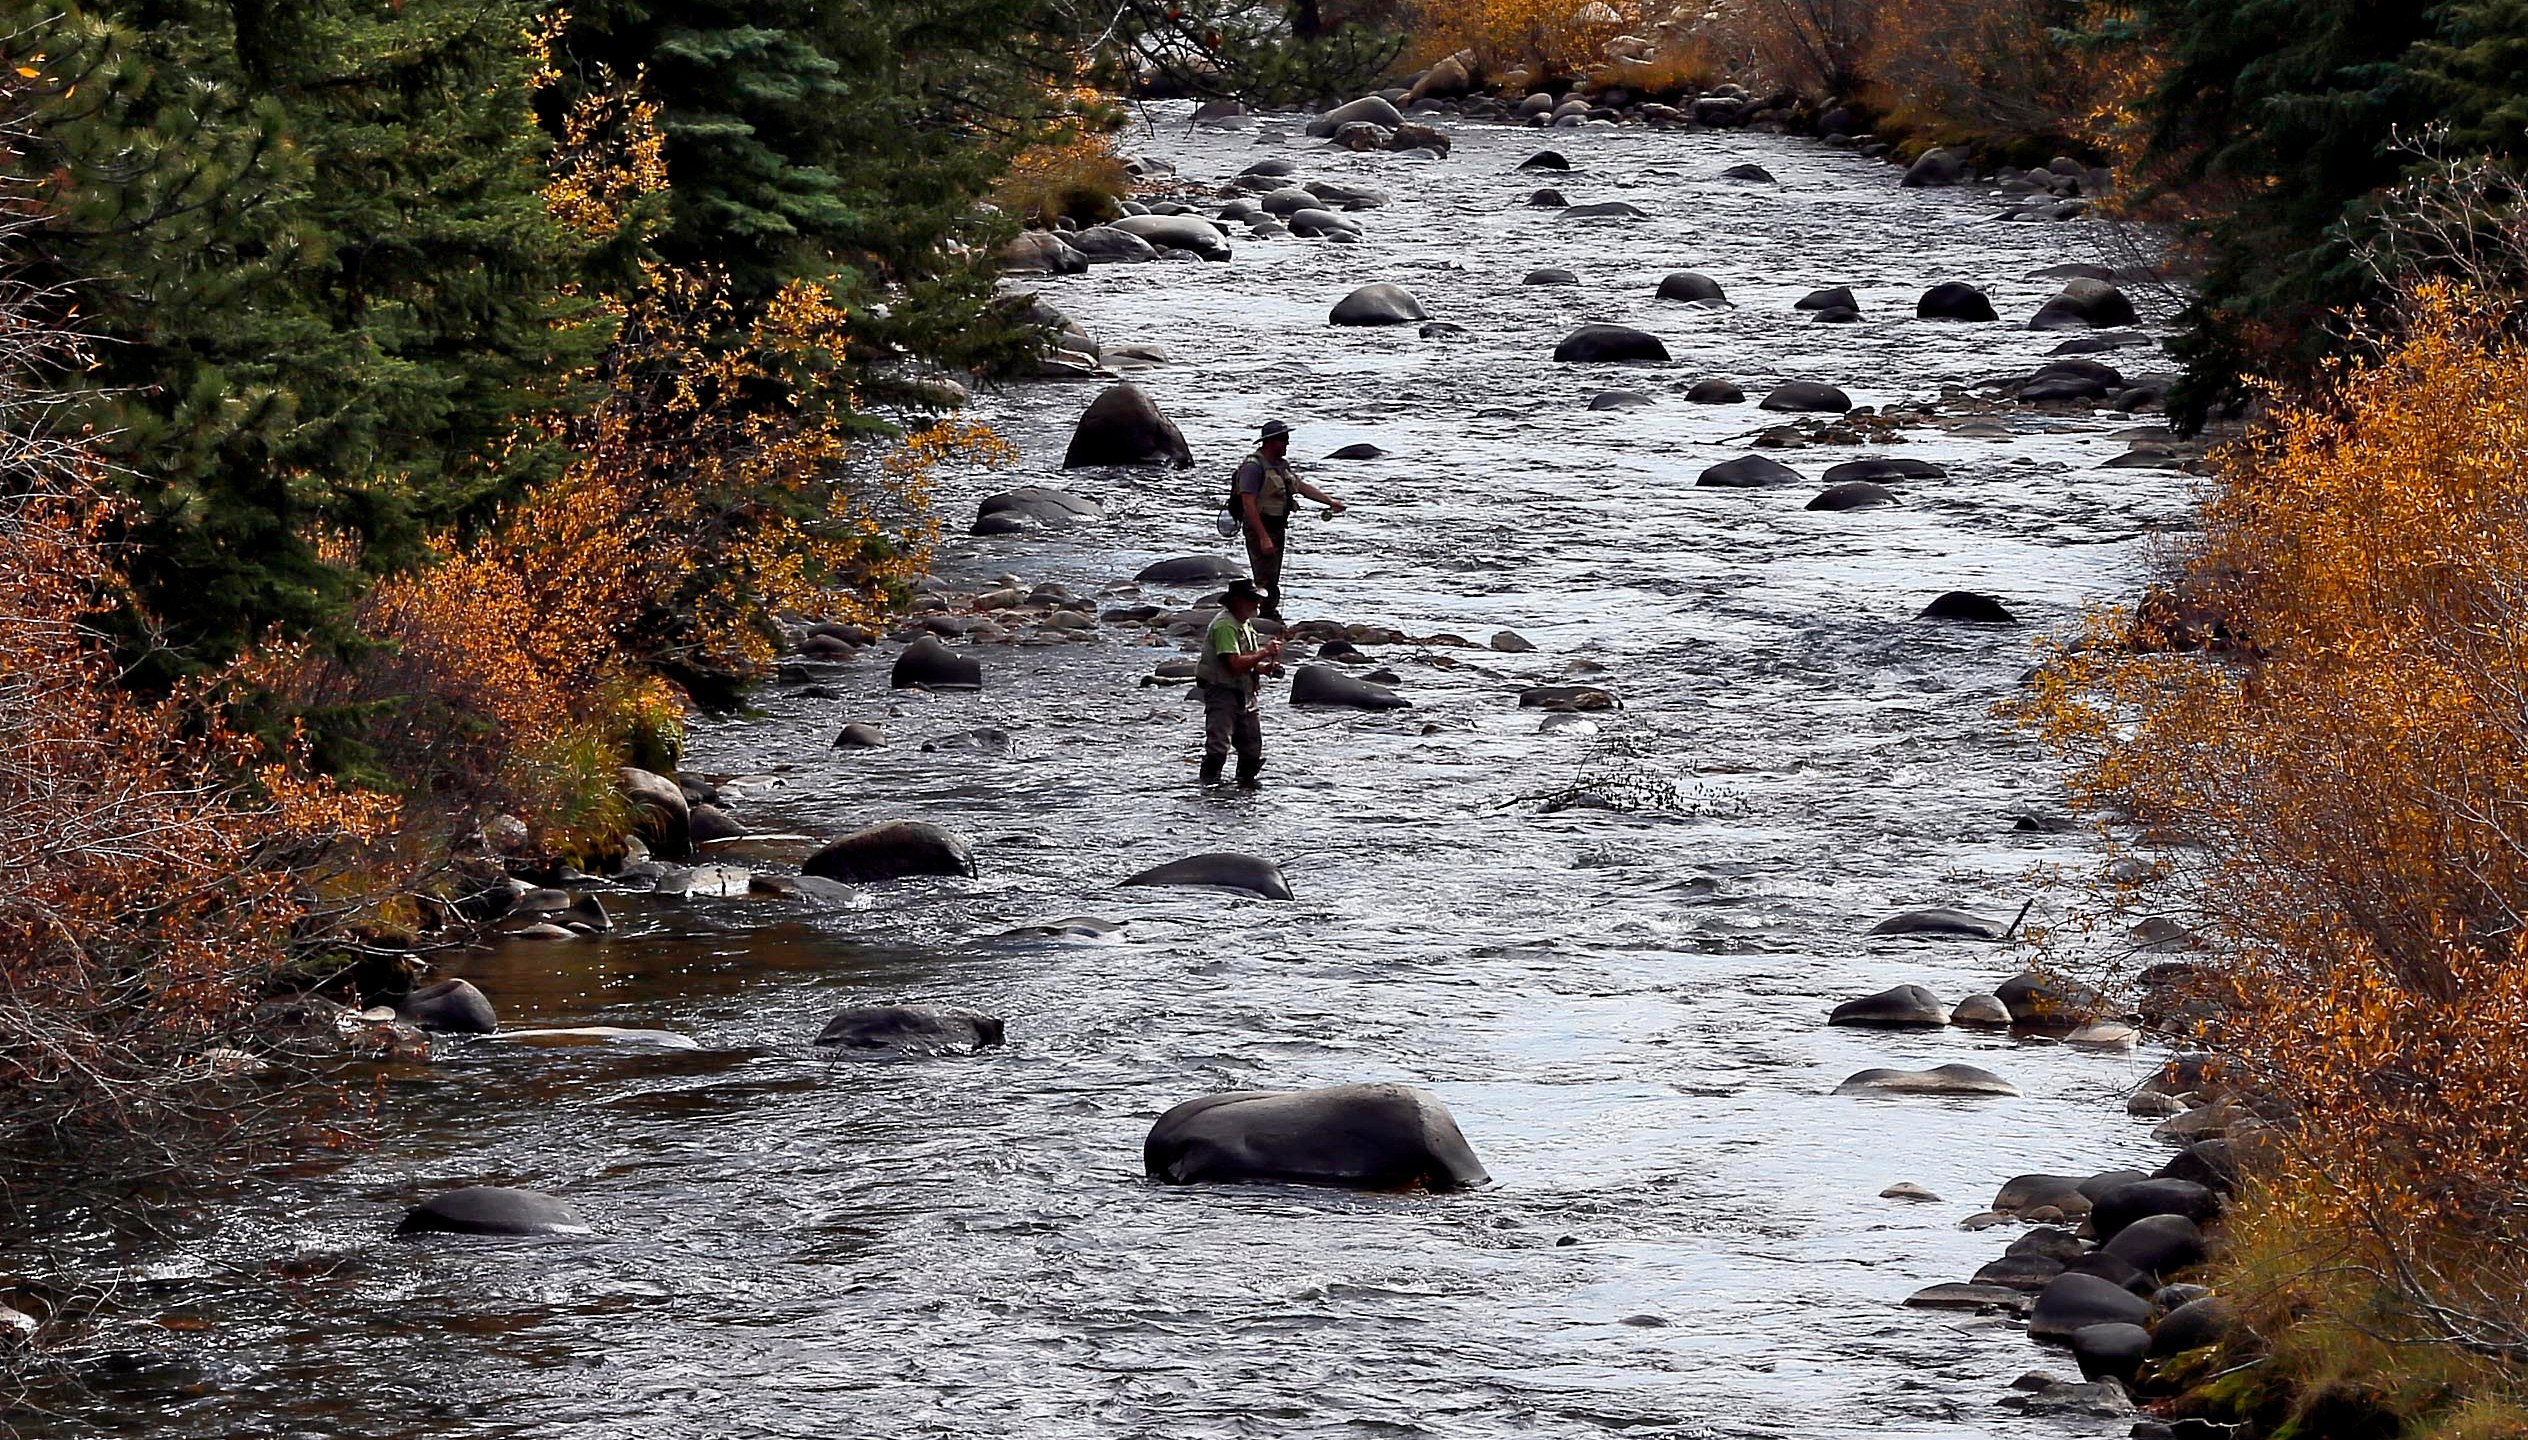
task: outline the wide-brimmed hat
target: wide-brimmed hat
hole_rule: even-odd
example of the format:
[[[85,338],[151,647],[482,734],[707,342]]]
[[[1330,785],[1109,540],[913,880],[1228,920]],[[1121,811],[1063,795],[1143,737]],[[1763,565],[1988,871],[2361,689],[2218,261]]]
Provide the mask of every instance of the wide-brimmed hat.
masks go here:
[[[1274,419],[1266,422],[1261,428],[1260,439],[1267,441],[1277,438],[1286,437],[1292,433],[1291,427],[1282,420]]]
[[[1244,600],[1262,603],[1266,596],[1250,579],[1238,578],[1230,581],[1224,591],[1222,599],[1224,604]]]

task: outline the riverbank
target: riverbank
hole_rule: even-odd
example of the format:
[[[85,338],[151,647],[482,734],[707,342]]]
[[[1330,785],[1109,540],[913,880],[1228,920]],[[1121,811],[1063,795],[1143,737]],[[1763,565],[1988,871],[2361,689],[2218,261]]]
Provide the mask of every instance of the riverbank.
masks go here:
[[[2032,867],[2081,863],[2084,839],[2015,825],[2053,810],[2054,774],[1985,710],[2015,689],[2028,635],[2130,586],[2134,539],[2189,503],[2181,471],[2115,467],[2129,416],[2001,401],[1983,382],[2029,375],[2065,337],[2017,328],[2060,286],[2082,226],[1996,226],[1962,196],[1901,191],[1883,167],[1773,137],[1588,130],[1554,137],[1574,200],[1626,199],[1645,220],[1595,224],[1529,208],[1531,133],[1464,126],[1445,161],[1168,128],[1134,142],[1210,188],[1276,152],[1314,178],[1387,189],[1355,245],[1237,239],[1229,262],[1110,266],[1029,283],[1102,342],[1166,355],[1131,376],[1184,432],[1195,470],[1059,471],[1090,386],[1032,385],[983,402],[1022,455],[1013,472],[942,471],[936,503],[957,529],[988,495],[1031,482],[1093,496],[1099,517],[1066,530],[946,540],[931,583],[986,669],[978,693],[890,689],[899,641],[805,665],[745,715],[693,725],[686,760],[752,833],[707,857],[778,882],[824,839],[898,814],[952,825],[976,842],[979,876],[878,886],[833,904],[763,888],[677,901],[608,889],[604,939],[508,943],[452,964],[518,1029],[606,1025],[684,1035],[697,1049],[447,1042],[431,1068],[388,1073],[384,1145],[333,1170],[259,1178],[224,1229],[159,1262],[120,1344],[158,1314],[193,1320],[169,1369],[83,1375],[114,1411],[196,1386],[169,1432],[427,1422],[444,1431],[719,1426],[808,1435],[878,1404],[957,1434],[1082,1424],[1198,1433],[1444,1423],[1468,1435],[1596,1434],[1619,1422],[1843,1435],[2018,1434],[1997,1401],[2033,1355],[2003,1324],[1907,1315],[1904,1296],[1982,1265],[1993,1237],[1956,1228],[2004,1173],[2126,1164],[2147,1145],[2111,1113],[2147,1062],[1970,1032],[1865,1033],[1823,1024],[1833,1003],[1905,980],[1964,996],[2017,968],[1984,943],[1870,937],[1877,920],[1925,904],[2016,914]],[[1254,798],[1208,798],[1192,784],[1194,718],[1178,687],[1142,685],[1184,642],[1108,611],[1194,607],[1203,588],[1130,584],[1153,561],[1226,552],[1204,503],[1267,414],[1299,426],[1301,463],[1353,509],[1299,531],[1293,615],[1481,644],[1361,644],[1415,708],[1381,715],[1272,708],[1270,786]],[[1497,1185],[1446,1199],[1144,1185],[1138,1147],[1155,1114],[1195,1093],[1382,1078],[1440,1092]],[[1001,1049],[935,1062],[833,1060],[806,1044],[837,1006],[890,998],[968,1005],[1006,1018]],[[571,1244],[395,1243],[384,1232],[421,1195],[465,1183],[516,1184],[565,1197],[597,1231]],[[1830,381],[1875,410],[1958,397],[1895,445],[1753,443],[1797,421],[1753,402],[1791,379]],[[1292,879],[1287,905],[1114,886],[1146,865],[1213,848],[1270,854]],[[1992,1068],[2021,1092],[1971,1101],[1833,1096],[1859,1069],[1955,1062]],[[1806,511],[1830,464],[1897,454],[1944,468],[1875,511]],[[1460,337],[1328,327],[1331,306],[1367,282],[1401,283]],[[1635,324],[1671,347],[1666,366],[1557,366],[1551,350],[1586,321]],[[1922,291],[1946,279],[1980,284],[2009,323],[1947,326],[1911,318]],[[1604,686],[1624,707],[1548,727],[1517,692],[1549,682]],[[1096,625],[1055,640],[1051,605],[975,606],[977,596],[1053,584],[1094,603]],[[2024,623],[2003,631],[1914,618],[1953,588],[1998,595]],[[1754,452],[1792,467],[1804,483],[1754,491],[1695,486],[1702,470]],[[1659,279],[1680,267],[1711,275],[1734,308],[1657,301]],[[1864,322],[1818,325],[1795,301],[1852,285]],[[989,726],[1012,737],[1006,754],[922,746]],[[1750,398],[1704,407],[1682,393],[1718,374]],[[886,749],[836,753],[846,723],[880,725]],[[1578,786],[1640,808],[1548,804]],[[1032,937],[1008,933],[1075,916],[1111,923]],[[225,1282],[281,1265],[286,1294]],[[1744,162],[1777,176],[1769,189],[1719,177]],[[1879,1198],[1905,1180],[1946,1199]],[[1580,285],[1519,284],[1556,265]],[[1589,410],[1618,389],[1650,404]]]

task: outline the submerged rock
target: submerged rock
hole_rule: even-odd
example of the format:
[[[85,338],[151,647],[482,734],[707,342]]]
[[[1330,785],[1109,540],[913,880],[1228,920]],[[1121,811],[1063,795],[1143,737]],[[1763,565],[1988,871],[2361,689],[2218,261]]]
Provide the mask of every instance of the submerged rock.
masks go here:
[[[1933,907],[1902,912],[1882,920],[1869,931],[1873,935],[1900,936],[1946,936],[1996,941],[2003,938],[2008,928],[2006,923],[1947,907]]]
[[[555,1198],[530,1191],[502,1187],[471,1186],[436,1194],[410,1210],[398,1226],[398,1234],[408,1235],[433,1233],[499,1236],[517,1236],[590,1233],[591,1227],[571,1206]]]
[[[810,856],[801,866],[803,874],[850,884],[867,884],[919,876],[972,876],[978,873],[971,845],[964,837],[932,823],[898,820],[875,825],[834,840]]]
[[[814,1039],[815,1045],[924,1054],[972,1053],[1004,1044],[1004,1023],[1001,1018],[962,1008],[913,1005],[852,1006],[835,1014]]]
[[[1289,901],[1294,897],[1279,866],[1264,857],[1232,852],[1208,852],[1147,869],[1120,882],[1127,886],[1172,887],[1213,887],[1246,891],[1270,900]]]
[[[1981,624],[2014,625],[2018,623],[2016,616],[1995,597],[1976,592],[1950,591],[1938,596],[1919,613],[1917,618]]]
[[[1455,1191],[1490,1183],[1489,1177],[1439,1098],[1424,1089],[1396,1084],[1355,1084],[1292,1092],[1234,1092],[1185,1101],[1160,1116],[1144,1142],[1145,1172],[1153,1179],[1175,1184],[1276,1182],[1383,1191],[1410,1190]]]
[[[1953,1096],[2017,1096],[2021,1092],[2006,1079],[1978,1067],[1954,1063],[1923,1070],[1905,1070],[1881,1067],[1855,1073],[1836,1088],[1836,1094],[1887,1094]]]
[[[1246,568],[1235,560],[1219,555],[1191,555],[1162,560],[1145,567],[1133,577],[1138,584],[1178,587],[1196,587],[1220,584],[1246,575]]]

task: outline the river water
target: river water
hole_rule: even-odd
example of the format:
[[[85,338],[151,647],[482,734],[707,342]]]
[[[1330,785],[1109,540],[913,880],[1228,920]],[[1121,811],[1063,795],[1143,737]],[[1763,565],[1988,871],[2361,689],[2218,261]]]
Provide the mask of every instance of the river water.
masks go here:
[[[1828,380],[1877,405],[2030,368],[2060,339],[2017,326],[2057,284],[2025,276],[2068,259],[2120,263],[2101,224],[1999,224],[1980,193],[1900,191],[1895,169],[1802,141],[1751,135],[1461,127],[1445,161],[1188,132],[1172,107],[1132,144],[1215,184],[1264,154],[1393,192],[1358,246],[1242,239],[1232,263],[1107,267],[1038,287],[1105,341],[1161,344],[1174,362],[1135,377],[1186,430],[1198,469],[1059,475],[1061,447],[1094,386],[1047,382],[984,401],[1024,455],[1017,472],[945,478],[952,530],[991,488],[1062,483],[1105,501],[1109,519],[1066,536],[951,541],[940,574],[965,589],[1005,573],[1097,592],[1163,556],[1219,549],[1207,505],[1262,419],[1293,422],[1304,472],[1353,504],[1338,521],[1298,521],[1290,613],[1536,643],[1536,654],[1388,646],[1409,712],[1268,711],[1269,787],[1249,797],[1198,790],[1187,692],[1136,681],[1178,650],[1114,625],[1092,640],[988,649],[980,695],[890,694],[877,656],[837,671],[838,699],[767,695],[756,714],[697,726],[692,759],[755,828],[825,836],[896,815],[941,821],[976,838],[980,879],[885,886],[851,909],[774,899],[612,904],[623,926],[606,941],[509,948],[459,962],[512,1024],[648,1025],[691,1034],[700,1052],[455,1044],[385,1085],[375,1150],[259,1180],[210,1232],[131,1269],[121,1346],[153,1352],[10,1417],[35,1435],[570,1436],[1986,1436],[2047,1428],[1994,1404],[2043,1354],[2002,1323],[1899,1308],[1917,1286],[1965,1277],[2001,1247],[1958,1226],[2007,1174],[2131,1163],[2153,1148],[2117,1101],[2147,1061],[1979,1034],[1829,1030],[1833,1002],[1909,980],[1956,999],[2018,968],[1996,946],[1871,940],[1874,920],[1919,904],[2054,915],[2040,872],[2091,863],[2088,839],[2013,832],[2016,812],[2061,808],[2046,760],[1992,717],[2041,630],[2134,587],[2137,537],[2186,513],[2184,476],[2100,468],[2125,417],[2002,415],[2003,439],[1921,428],[1890,451],[1946,465],[1896,509],[1812,515],[1805,488],[1697,490],[1696,472],[1745,451],[1759,412],[1680,400],[1694,378]],[[1441,1095],[1498,1183],[1457,1197],[1369,1197],[1286,1188],[1160,1189],[1140,1178],[1140,1139],[1160,1110],[1199,1093],[1375,1079],[1421,1083]],[[1007,1048],[944,1061],[837,1061],[803,1043],[843,1003],[900,998],[973,1004],[1007,1017]],[[463,1182],[526,1184],[564,1196],[596,1222],[586,1241],[404,1243],[389,1232],[417,1195]],[[1296,904],[1114,887],[1143,866],[1210,848],[1268,853],[1289,870]],[[1829,1093],[1854,1069],[1951,1061],[2002,1072],[2022,1099],[1874,1100]],[[1400,281],[1468,337],[1329,328],[1326,310],[1365,281]],[[1648,368],[1555,365],[1555,340],[1598,318],[1651,329],[1677,358]],[[1517,687],[1570,677],[1614,689],[1626,706],[1585,731],[1542,732]],[[1945,278],[1989,285],[2004,325],[1917,323],[1913,297]],[[1994,592],[2030,623],[2014,630],[1911,619],[1952,587]],[[1523,202],[1541,183],[1650,212],[1637,223],[1571,223]],[[1119,943],[1010,944],[999,931],[1076,914],[1123,922]],[[1580,783],[1664,799],[1651,813],[1548,809],[1535,797]],[[1682,267],[1713,275],[1737,304],[1719,312],[1652,300],[1658,276]],[[913,741],[985,724],[1016,736],[1014,758],[921,753]],[[1836,282],[1860,292],[1864,323],[1815,326],[1792,301]],[[893,749],[829,750],[845,720],[884,722]],[[1547,138],[1579,167],[1568,177],[1514,171]],[[1610,386],[1647,390],[1650,408],[1593,413],[1584,398]],[[736,848],[776,872],[807,847],[773,840]],[[1852,449],[1767,451],[1815,476]],[[1578,287],[1522,288],[1535,265],[1575,269]],[[1899,1180],[1929,1186],[1939,1204],[1878,1198]],[[1317,463],[1355,440],[1388,459]],[[1718,180],[1751,159],[1779,184]]]

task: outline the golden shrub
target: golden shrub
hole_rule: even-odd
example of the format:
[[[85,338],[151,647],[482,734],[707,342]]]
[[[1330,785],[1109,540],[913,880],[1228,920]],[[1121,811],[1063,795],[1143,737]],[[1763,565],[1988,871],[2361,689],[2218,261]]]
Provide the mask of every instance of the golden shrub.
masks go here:
[[[1605,66],[1607,42],[1625,34],[1648,38],[1656,20],[1668,14],[1668,8],[1631,0],[1423,0],[1410,13],[1414,55],[1426,64],[1461,51],[1473,51],[1478,73],[1498,77],[1517,67],[1538,78],[1591,76]]]
[[[2150,59],[2122,49],[2084,48],[2065,39],[2069,30],[2094,29],[2116,17],[2106,9],[2051,0],[1909,0],[1879,11],[1865,47],[1863,96],[1884,113],[1889,129],[1942,144],[2073,143],[2108,154],[2136,131],[2133,108],[2151,81]]]
[[[2284,1106],[2278,1172],[2267,1178],[2266,1222],[2301,1238],[2310,1264],[2361,1277],[2382,1335],[2487,1353],[2528,1344],[2528,1119],[2518,1101],[2528,1066],[2528,970],[2520,908],[2528,883],[2528,489],[2528,352],[2480,294],[2438,285],[2413,296],[2399,334],[2376,358],[2339,364],[2313,400],[2279,406],[2270,426],[2223,457],[2200,535],[2180,552],[2186,591],[2243,642],[2221,658],[2129,644],[2131,617],[2100,615],[2085,640],[2047,663],[2018,712],[2071,761],[2075,793],[2139,822],[2147,844],[2211,917],[2227,1007],[2209,1037]]]

